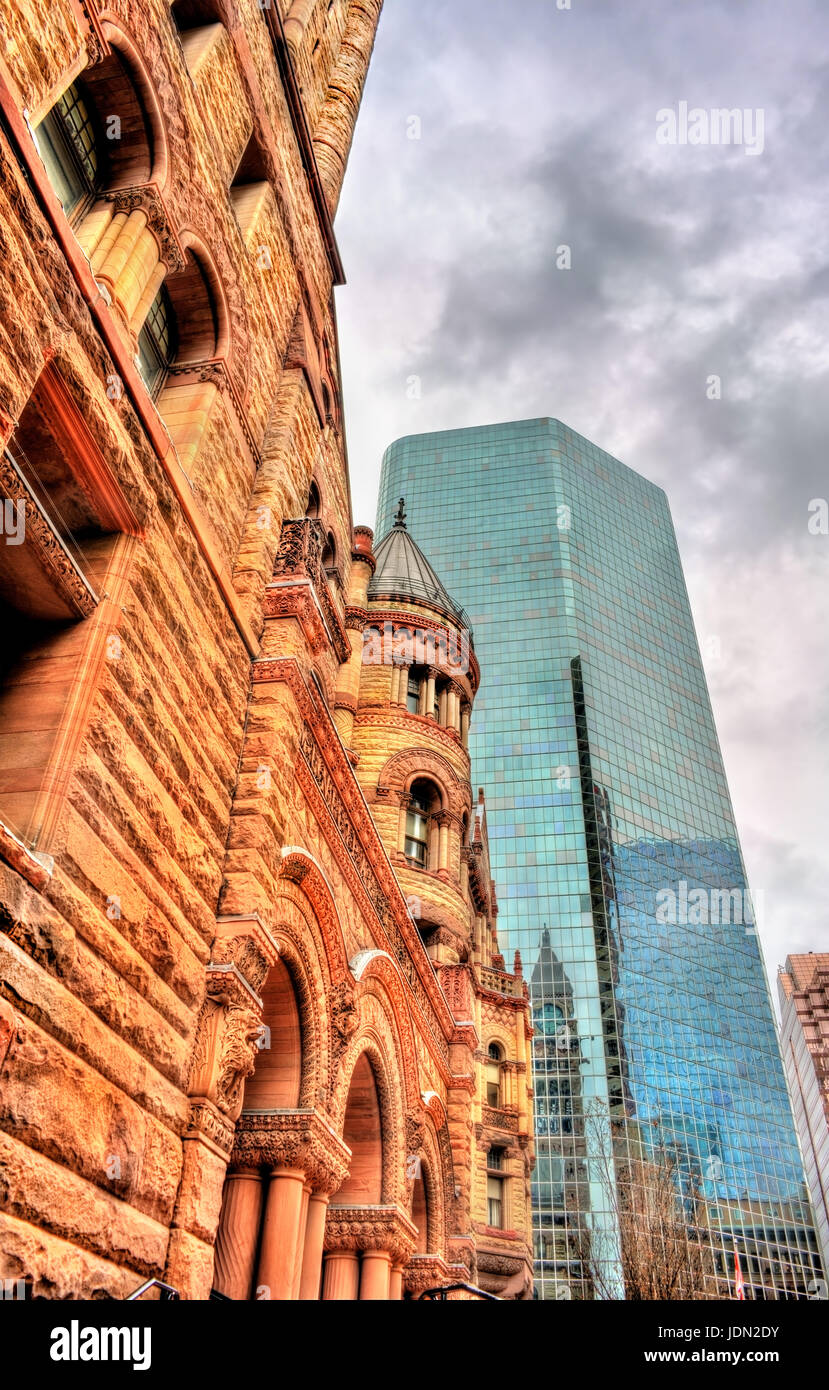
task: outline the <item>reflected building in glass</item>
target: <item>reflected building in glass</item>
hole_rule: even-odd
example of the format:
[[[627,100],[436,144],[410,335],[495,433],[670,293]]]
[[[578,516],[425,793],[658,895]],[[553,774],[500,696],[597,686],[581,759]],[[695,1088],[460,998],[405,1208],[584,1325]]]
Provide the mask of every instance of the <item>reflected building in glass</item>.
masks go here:
[[[614,1180],[628,1158],[669,1165],[696,1230],[702,1221],[713,1232],[710,1286],[728,1296],[737,1241],[749,1298],[815,1297],[823,1273],[729,794],[668,503],[664,492],[555,419],[538,419],[401,438],[388,448],[383,463],[376,529],[384,535],[403,496],[411,531],[446,585],[470,613],[483,678],[469,739],[476,779],[487,788],[493,872],[499,887],[501,941],[522,951],[533,1004],[538,1157],[534,1180],[537,1293],[540,1298],[622,1296],[622,1238]]]

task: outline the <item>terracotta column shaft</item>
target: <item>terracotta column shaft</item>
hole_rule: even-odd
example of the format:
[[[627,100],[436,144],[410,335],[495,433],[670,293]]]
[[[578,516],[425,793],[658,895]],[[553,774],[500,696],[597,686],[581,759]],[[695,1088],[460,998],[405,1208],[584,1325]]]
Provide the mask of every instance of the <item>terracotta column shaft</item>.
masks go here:
[[[356,1251],[338,1250],[329,1252],[325,1258],[325,1266],[323,1300],[357,1301],[360,1280],[358,1257]]]
[[[319,1300],[322,1271],[324,1233],[329,1196],[323,1193],[312,1193],[309,1202],[305,1232],[305,1239],[298,1299],[302,1301],[314,1301]]]
[[[390,1288],[391,1258],[390,1253],[383,1251],[367,1251],[362,1254],[359,1300],[388,1301]]]
[[[215,1250],[214,1285],[218,1291],[235,1300],[245,1301],[251,1298],[256,1251],[263,1198],[262,1174],[253,1172],[230,1174],[227,1179]]]
[[[389,1293],[389,1301],[398,1301],[402,1300],[403,1294],[403,1267],[399,1265],[392,1268],[390,1276]]]
[[[303,1247],[303,1208],[307,1198],[304,1173],[291,1169],[275,1169],[271,1175],[266,1200],[257,1285],[269,1287],[271,1300],[289,1300],[293,1297],[298,1265]]]

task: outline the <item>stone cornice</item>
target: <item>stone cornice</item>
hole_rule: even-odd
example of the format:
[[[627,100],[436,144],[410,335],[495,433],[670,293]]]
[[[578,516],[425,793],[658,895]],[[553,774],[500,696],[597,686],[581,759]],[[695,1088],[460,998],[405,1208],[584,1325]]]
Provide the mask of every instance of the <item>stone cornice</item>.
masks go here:
[[[395,1205],[340,1206],[332,1203],[328,1209],[324,1245],[325,1250],[386,1251],[391,1255],[393,1263],[399,1263],[410,1258],[416,1245],[417,1229],[401,1208]]]
[[[313,1190],[323,1193],[334,1193],[342,1184],[349,1171],[351,1151],[320,1112],[313,1110],[244,1111],[237,1121],[231,1165],[235,1168],[272,1170],[282,1168],[298,1169],[304,1173]]]

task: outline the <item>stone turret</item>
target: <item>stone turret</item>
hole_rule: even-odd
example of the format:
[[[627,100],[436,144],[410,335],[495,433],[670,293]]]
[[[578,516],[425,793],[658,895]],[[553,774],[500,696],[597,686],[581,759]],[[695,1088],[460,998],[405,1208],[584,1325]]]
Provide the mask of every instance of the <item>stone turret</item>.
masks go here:
[[[341,672],[335,715],[365,796],[455,1020],[451,1051],[456,1084],[446,1097],[454,1168],[460,1192],[454,1237],[457,1257],[481,1286],[519,1298],[531,1284],[531,1252],[528,1240],[532,1143],[531,1096],[528,1087],[530,1015],[527,989],[519,971],[509,975],[499,951],[496,923],[498,906],[490,871],[484,791],[473,802],[468,733],[481,676],[468,617],[452,597],[407,528],[403,498],[393,526],[372,553],[370,531],[356,530],[346,617],[352,656]]]

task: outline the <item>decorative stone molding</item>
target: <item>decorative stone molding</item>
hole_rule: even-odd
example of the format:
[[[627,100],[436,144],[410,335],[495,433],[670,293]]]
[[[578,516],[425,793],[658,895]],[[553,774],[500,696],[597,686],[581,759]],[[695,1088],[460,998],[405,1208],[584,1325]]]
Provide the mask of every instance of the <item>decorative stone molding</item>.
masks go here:
[[[226,1160],[229,1156],[234,1144],[234,1124],[219,1111],[213,1103],[205,1099],[191,1101],[185,1138],[200,1138],[219,1149]]]
[[[26,549],[35,556],[49,583],[68,611],[66,616],[85,618],[94,613],[99,601],[98,596],[89,584],[56,530],[41,507],[39,501],[8,453],[4,452],[0,457],[0,494],[11,502],[22,502],[24,507]]]
[[[207,968],[207,992],[199,1019],[191,1063],[189,1094],[196,1100],[208,1100],[231,1121],[236,1119],[241,1108],[244,1082],[253,1073],[261,1034],[262,1001],[244,972],[246,971],[261,983],[264,979],[269,962],[255,933],[253,919],[244,919],[249,932],[231,931],[219,938],[218,952],[227,958],[211,961]]]
[[[225,916],[217,919],[217,934],[213,945],[211,966],[233,964],[249,988],[258,995],[265,981],[269,969],[276,961],[279,955],[277,943],[258,915],[254,913],[250,917],[236,916]]]
[[[482,1122],[485,1127],[503,1132],[512,1133],[518,1133],[518,1118],[517,1113],[513,1113],[501,1108],[482,1106]]]
[[[458,1281],[457,1267],[450,1267],[439,1255],[425,1254],[414,1254],[403,1272],[404,1289],[411,1297],[416,1298],[427,1289],[442,1287]],[[466,1270],[462,1273],[465,1281]]]
[[[261,455],[250,427],[247,415],[239,395],[238,389],[224,359],[217,358],[201,363],[184,363],[171,365],[168,369],[168,379],[176,384],[211,383],[229,400],[236,421],[257,471],[261,464]]]
[[[312,518],[283,521],[279,547],[274,565],[272,582],[267,586],[263,608],[265,618],[294,615],[298,617],[314,654],[319,655],[331,645],[341,665],[349,659],[351,650],[343,623],[331,597],[322,562],[326,534],[320,521]]]
[[[405,1117],[405,1139],[407,1156],[419,1154],[423,1149],[425,1141],[425,1128],[422,1115],[415,1113],[408,1113]]]
[[[345,626],[347,630],[357,631],[362,633],[368,624],[369,621],[368,610],[351,606],[347,606],[345,612]],[[359,552],[352,552],[353,557],[364,561],[368,558]]]
[[[417,1228],[398,1205],[385,1205],[357,1207],[336,1205],[332,1203],[329,1207],[324,1244],[325,1250],[384,1251],[391,1255],[393,1264],[408,1261],[414,1250],[417,1237]]]
[[[185,254],[173,229],[167,209],[156,187],[150,184],[104,193],[104,199],[113,205],[115,213],[131,213],[139,209],[145,213],[148,226],[159,243],[161,258],[171,274],[183,270],[185,265]]]
[[[343,981],[332,988],[330,1000],[331,1036],[330,1063],[330,1084],[333,1090],[335,1085],[338,1071],[352,1035],[359,1025],[359,1015],[353,986],[347,981]]]
[[[304,1110],[245,1111],[237,1121],[231,1167],[272,1171],[279,1168],[292,1168],[302,1171],[314,1190],[321,1193],[335,1193],[345,1180],[350,1167],[351,1153],[348,1147],[318,1110],[309,1108]]]

